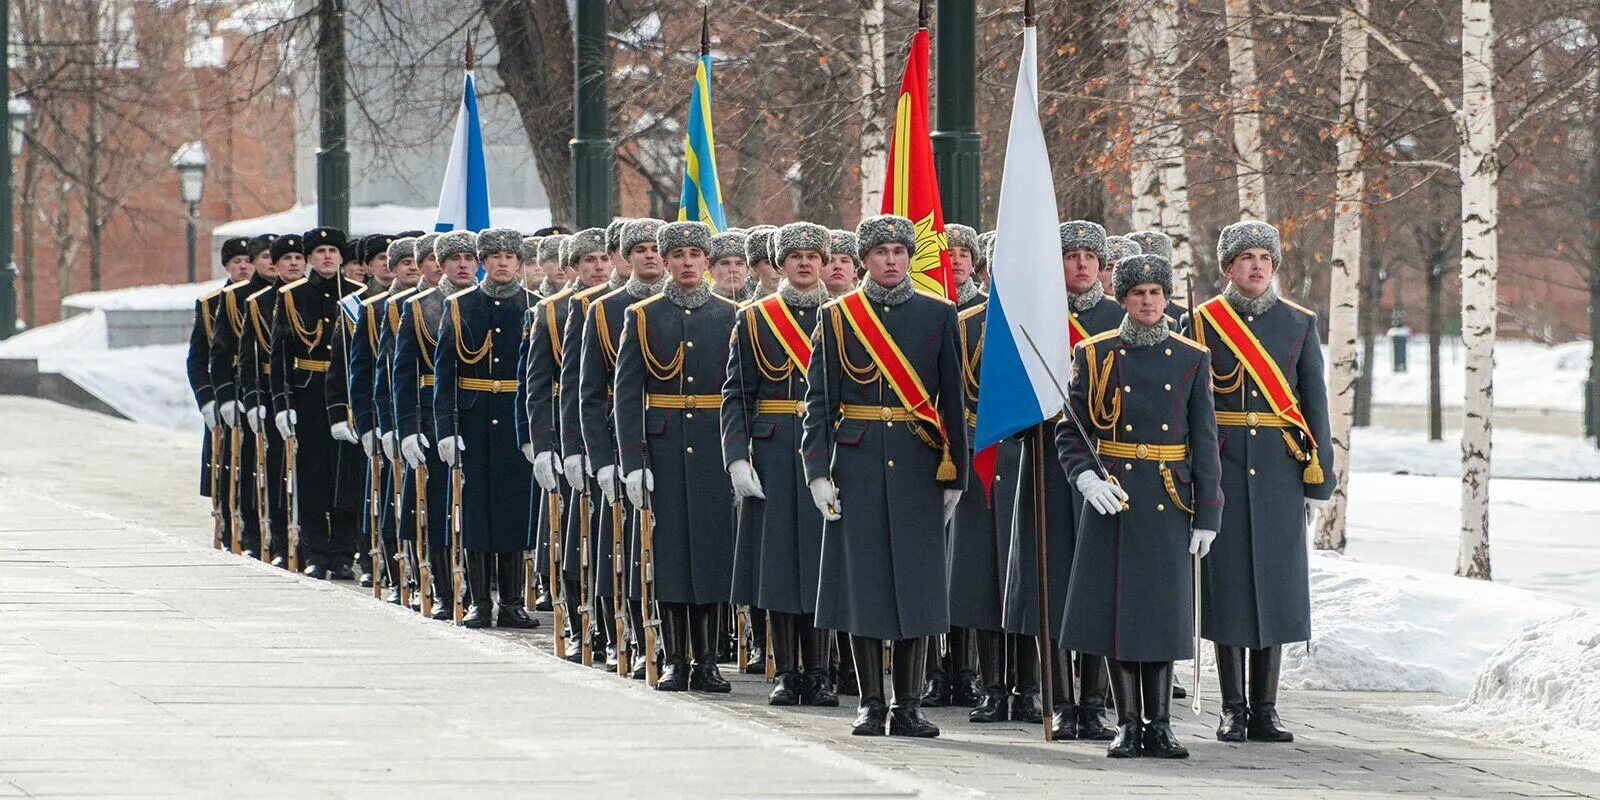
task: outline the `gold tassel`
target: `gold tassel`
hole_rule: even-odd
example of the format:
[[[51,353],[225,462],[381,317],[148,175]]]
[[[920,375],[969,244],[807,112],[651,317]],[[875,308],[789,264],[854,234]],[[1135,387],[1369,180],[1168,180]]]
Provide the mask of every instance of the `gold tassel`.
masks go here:
[[[1308,466],[1304,469],[1303,476],[1303,483],[1310,485],[1319,485],[1323,483],[1325,479],[1324,473],[1318,459],[1316,450],[1312,450]]]
[[[948,441],[943,444],[941,460],[936,471],[936,480],[942,482],[951,482],[957,480],[957,472],[948,448]]]

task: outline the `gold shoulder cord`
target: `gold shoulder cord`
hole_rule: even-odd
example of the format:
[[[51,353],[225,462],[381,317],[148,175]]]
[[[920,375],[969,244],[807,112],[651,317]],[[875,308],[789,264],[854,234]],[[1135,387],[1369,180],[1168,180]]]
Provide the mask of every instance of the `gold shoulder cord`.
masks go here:
[[[1214,394],[1227,394],[1240,390],[1243,380],[1243,366],[1242,362],[1236,364],[1232,371],[1222,374],[1218,373],[1213,359],[1211,372]],[[1203,347],[1206,347],[1205,329],[1206,325],[1205,318],[1196,310],[1191,310],[1191,318],[1196,321],[1193,332],[1195,341]]]
[[[263,320],[260,313],[260,302],[250,302],[250,315],[258,345],[262,351],[270,356],[272,351],[270,339],[270,325]]]
[[[369,307],[366,317],[367,323],[367,334],[370,348],[373,353],[377,352],[379,348],[380,330],[378,327],[375,315],[371,313],[371,308]]]
[[[970,403],[976,403],[978,399],[980,369],[983,347],[986,334],[986,321],[981,324],[976,346],[968,348],[967,326],[963,322],[958,324],[958,329],[962,353],[963,370],[966,395]]]
[[[848,358],[844,331],[843,310],[837,306],[833,306],[830,317],[830,322],[837,342],[838,358],[843,374],[859,385],[871,385],[878,380],[878,371],[875,363],[869,357],[868,364],[864,367],[853,364]]]
[[[660,381],[669,381],[681,375],[684,359],[684,344],[680,341],[672,361],[663,365],[655,356],[650,346],[647,334],[647,317],[644,308],[635,310],[641,350],[647,369],[651,376]]]
[[[590,313],[594,315],[597,331],[600,335],[600,348],[607,367],[614,369],[617,356],[617,347],[612,344],[612,338],[609,332],[609,326],[605,311],[605,307],[603,303],[593,305]],[[643,326],[643,313],[639,317]]]
[[[452,297],[450,311],[453,328],[456,339],[456,349],[458,360],[465,365],[472,365],[481,361],[492,352],[493,338],[491,333],[486,333],[484,341],[480,346],[474,349],[465,347],[458,301]]]
[[[745,311],[750,346],[760,374],[766,380],[776,383],[787,383],[795,368],[794,362],[789,360],[786,353],[782,364],[774,364],[761,347],[759,333],[759,316],[753,303]]]
[[[295,308],[293,291],[283,293],[282,301],[286,304],[286,318],[290,323],[290,328],[308,351],[314,350],[320,342],[324,328],[324,320],[319,319],[315,330],[307,330],[300,322],[299,316]]]
[[[224,306],[227,310],[230,324],[236,338],[241,337],[243,333],[246,320],[244,312],[238,307],[237,292],[224,292]],[[210,322],[210,314],[207,313],[207,334],[208,340],[213,334],[212,326]]]
[[[1092,425],[1097,429],[1112,431],[1115,440],[1115,425],[1120,416],[1121,406],[1121,393],[1110,390],[1111,400],[1107,402],[1106,395],[1111,388],[1109,379],[1114,362],[1115,353],[1114,349],[1107,353],[1100,367],[1096,368],[1096,348],[1092,342],[1086,345],[1086,363],[1088,368],[1089,390],[1089,413]]]
[[[556,367],[559,371],[563,361],[563,344],[558,330],[554,304],[545,305],[545,314],[546,327],[550,342],[550,346]]]
[[[437,343],[436,338],[428,331],[425,321],[420,299],[411,301],[415,304],[413,311],[413,326],[419,341],[422,360],[430,373],[434,370],[433,351]]]

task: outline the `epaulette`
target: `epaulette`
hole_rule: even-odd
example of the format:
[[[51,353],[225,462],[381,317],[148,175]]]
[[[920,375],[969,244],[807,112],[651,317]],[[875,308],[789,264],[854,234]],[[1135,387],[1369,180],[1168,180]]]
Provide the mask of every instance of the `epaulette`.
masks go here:
[[[1077,347],[1083,347],[1090,344],[1096,344],[1117,337],[1119,333],[1118,329],[1114,329],[1093,335],[1086,339],[1082,340],[1078,343]]]
[[[962,310],[958,314],[958,320],[965,321],[979,313],[986,312],[987,301],[974,305]]]
[[[388,293],[382,293],[362,300],[360,304],[363,307],[368,307],[389,298]]]
[[[579,302],[586,314],[590,304],[598,297],[612,290],[609,283],[600,283],[595,286],[586,288],[580,291],[575,291],[571,299]]]
[[[233,291],[242,285],[249,284],[249,279],[231,284],[208,293],[199,298],[202,302],[206,301],[210,301],[216,298],[223,293]]]
[[[559,301],[572,296],[573,290],[569,288],[563,288],[557,292],[540,300],[540,305],[553,307]]]
[[[612,297],[627,291],[627,287],[623,286],[604,293],[598,298],[592,301],[595,303],[604,302]]]
[[[649,305],[665,298],[665,293],[659,293],[639,301],[628,306],[627,309],[638,311]]]
[[[726,303],[731,306],[737,308],[741,305],[737,301],[723,296],[712,291],[711,297]]]
[[[273,290],[272,286],[268,285],[246,297],[246,302],[253,303],[259,298],[267,294]]]
[[[437,285],[417,292],[409,297],[405,298],[405,303],[412,304],[419,302],[424,297],[432,293],[439,291],[439,287]]]
[[[917,288],[915,294],[942,301],[948,305],[956,305],[955,301],[942,294],[937,294]]]
[[[1181,334],[1174,332],[1170,332],[1168,338],[1191,347],[1200,352],[1208,352],[1208,348],[1201,344],[1197,341]]]
[[[367,283],[347,277],[341,275],[339,279],[343,282],[356,287],[355,291],[365,291],[367,287]]]
[[[404,290],[397,293],[393,293],[389,295],[390,300],[397,303],[401,302],[409,298],[413,294],[418,292],[418,287],[415,286]]]
[[[858,288],[834,298],[823,304],[820,308],[824,309],[838,305],[844,299],[852,295],[861,293],[863,290]]]
[[[1279,301],[1289,307],[1297,310],[1309,316],[1315,316],[1315,312],[1296,303],[1280,296]]]
[[[465,296],[477,291],[480,287],[475,285],[456,292],[450,295],[446,299],[450,302],[455,303]]]
[[[308,277],[303,277],[301,278],[279,287],[279,292],[283,294],[287,294],[292,290],[304,284],[308,281]]]

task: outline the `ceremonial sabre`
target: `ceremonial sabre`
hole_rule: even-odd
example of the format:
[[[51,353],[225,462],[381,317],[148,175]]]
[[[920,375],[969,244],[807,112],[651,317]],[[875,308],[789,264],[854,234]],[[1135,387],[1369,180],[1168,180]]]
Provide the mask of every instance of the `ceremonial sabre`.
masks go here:
[[[1194,687],[1191,697],[1191,712],[1198,716],[1202,711],[1201,689],[1201,612],[1202,606],[1201,555],[1197,553],[1192,555],[1193,627],[1193,681]],[[1193,269],[1186,271],[1185,280],[1186,300],[1189,304],[1191,321],[1195,319],[1196,299],[1193,282]]]

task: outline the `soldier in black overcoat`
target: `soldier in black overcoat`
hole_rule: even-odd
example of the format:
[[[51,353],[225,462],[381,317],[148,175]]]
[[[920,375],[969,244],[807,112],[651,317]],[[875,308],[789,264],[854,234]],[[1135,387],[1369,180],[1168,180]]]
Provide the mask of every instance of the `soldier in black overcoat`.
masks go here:
[[[242,551],[254,558],[259,534],[252,483],[254,479],[254,447],[250,437],[241,437],[239,498],[232,497],[230,431],[244,424],[237,401],[238,343],[243,326],[243,297],[259,286],[254,277],[254,266],[248,250],[249,238],[236,237],[225,240],[221,249],[222,266],[227,274],[222,287],[197,299],[186,364],[189,385],[206,426],[207,435],[202,448],[201,496],[212,497],[211,476],[215,466],[217,481],[216,502],[222,513],[222,545],[230,548],[238,535]],[[235,532],[231,504],[237,502],[245,530]],[[212,437],[219,437],[218,463],[212,465]],[[213,351],[220,347],[226,351],[222,358],[213,360]],[[229,416],[221,416],[225,404]]]
[[[279,266],[287,266],[296,279],[304,274],[305,264],[303,252],[286,253],[282,262],[276,260],[274,247],[279,235],[263,233],[249,242],[256,274],[264,283],[244,299],[245,328],[239,340],[237,382],[234,391],[243,424],[248,424],[254,447],[265,450],[266,473],[264,480],[266,503],[258,503],[257,515],[265,520],[266,541],[261,543],[261,558],[280,568],[287,568],[287,530],[288,516],[283,439],[273,421],[273,401],[270,377],[272,325],[285,271]]]

